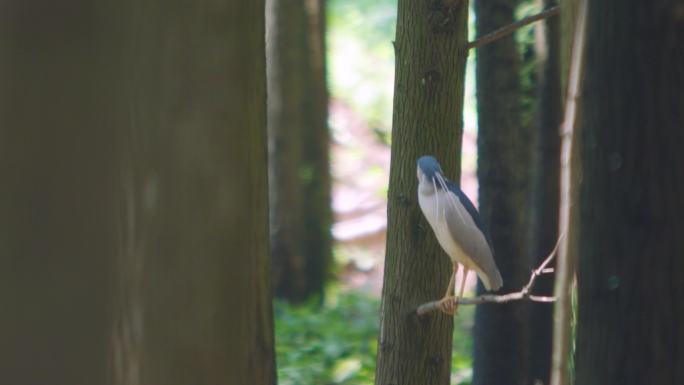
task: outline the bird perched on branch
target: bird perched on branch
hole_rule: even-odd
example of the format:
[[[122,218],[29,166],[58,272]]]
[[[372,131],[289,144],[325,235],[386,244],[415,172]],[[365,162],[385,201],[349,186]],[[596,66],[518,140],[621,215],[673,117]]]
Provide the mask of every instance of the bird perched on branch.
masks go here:
[[[454,314],[458,305],[458,299],[462,297],[466,279],[470,271],[474,270],[482,281],[486,289],[490,291],[495,291],[501,288],[503,282],[493,256],[493,248],[483,226],[480,215],[472,203],[456,184],[446,178],[437,160],[432,156],[423,156],[417,160],[418,198],[420,208],[432,228],[439,243],[452,261],[453,269],[446,293],[439,305],[440,310],[448,314]],[[455,280],[460,265],[463,265],[464,270],[458,296],[454,297]]]

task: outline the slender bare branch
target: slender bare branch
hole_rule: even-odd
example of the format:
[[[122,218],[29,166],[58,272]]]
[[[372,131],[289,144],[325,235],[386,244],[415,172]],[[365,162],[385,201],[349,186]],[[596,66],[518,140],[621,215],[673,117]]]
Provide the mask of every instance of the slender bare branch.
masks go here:
[[[536,269],[532,271],[529,281],[520,291],[501,295],[487,294],[469,298],[462,298],[458,299],[458,305],[476,305],[486,303],[502,303],[520,300],[529,300],[534,302],[549,303],[555,301],[555,297],[540,296],[532,295],[531,292],[537,277],[548,272],[547,265],[551,262],[558,251],[563,235],[561,235],[558,240],[554,248],[544,261]],[[423,315],[438,310],[441,300],[437,300],[426,303],[418,307],[416,311],[417,315]]]
[[[470,298],[462,298],[458,300],[458,305],[477,305],[487,303],[503,303],[520,300],[529,300],[535,302],[548,303],[555,302],[555,297],[538,296],[530,295],[522,291],[500,295],[488,294]],[[418,307],[416,311],[417,315],[423,315],[433,311],[439,310],[439,305],[442,300],[437,300],[426,303]]]
[[[477,48],[495,41],[513,33],[518,29],[531,23],[557,15],[560,13],[560,6],[555,6],[536,14],[528,17],[511,24],[507,25],[468,43],[468,49]]]
[[[547,266],[555,256],[557,253],[561,243],[561,241],[564,237],[563,232],[559,237],[556,244],[554,248],[544,261],[541,263],[537,269],[533,270],[528,283],[521,291],[527,292],[531,291],[532,288],[537,277],[543,274]]]

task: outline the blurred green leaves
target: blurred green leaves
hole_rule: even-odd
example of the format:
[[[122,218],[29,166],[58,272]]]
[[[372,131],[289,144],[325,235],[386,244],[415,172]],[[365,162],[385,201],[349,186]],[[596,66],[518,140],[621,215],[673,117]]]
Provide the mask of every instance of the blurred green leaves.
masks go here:
[[[379,300],[365,293],[359,292],[351,292],[335,296],[329,295],[329,302],[320,306],[314,302],[295,307],[281,301],[275,302],[276,325],[276,347],[279,385],[373,384],[379,319],[378,320]]]
[[[339,100],[348,105],[362,117],[372,129],[387,133],[391,130],[392,95],[394,72],[394,56],[392,43],[395,33],[397,4],[395,0],[329,0],[328,5],[328,44],[329,82],[333,98]],[[383,134],[382,137],[389,141],[389,134]]]
[[[329,0],[327,4],[328,8],[328,27],[331,31],[340,29],[355,35],[368,49],[378,49],[382,50],[386,48],[394,37],[396,22],[397,0]]]
[[[326,295],[327,303],[319,305],[315,300],[301,306],[292,306],[282,301],[275,301],[276,329],[276,346],[278,373],[278,384],[283,385],[326,385],[331,384],[354,385],[372,385],[374,381],[375,364],[379,326],[379,299],[371,294],[359,291],[344,291],[330,290]],[[472,345],[471,331],[474,314],[474,306],[462,306],[455,320],[452,361],[452,384],[465,385],[470,383],[472,361],[471,357]]]

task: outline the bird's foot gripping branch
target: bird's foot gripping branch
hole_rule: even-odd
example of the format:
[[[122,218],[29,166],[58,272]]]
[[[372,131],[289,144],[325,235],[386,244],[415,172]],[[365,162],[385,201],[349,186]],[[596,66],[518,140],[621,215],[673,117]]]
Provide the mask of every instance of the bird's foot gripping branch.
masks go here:
[[[450,297],[460,305],[476,305],[486,303],[502,303],[520,300],[529,300],[534,302],[549,303],[555,302],[556,298],[552,296],[540,296],[532,294],[532,290],[534,286],[535,281],[538,276],[545,274],[553,273],[555,269],[547,267],[557,253],[563,235],[560,236],[556,245],[552,251],[542,263],[537,268],[532,271],[529,281],[520,291],[498,295],[492,294],[488,294],[467,298],[462,298]],[[436,300],[421,305],[416,309],[416,313],[420,316],[427,314],[434,311],[440,310],[440,304],[443,300]]]

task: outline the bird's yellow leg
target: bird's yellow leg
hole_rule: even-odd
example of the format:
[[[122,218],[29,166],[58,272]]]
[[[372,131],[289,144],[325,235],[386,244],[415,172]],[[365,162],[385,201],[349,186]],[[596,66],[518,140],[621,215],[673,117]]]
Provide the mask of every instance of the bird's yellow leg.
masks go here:
[[[453,315],[455,310],[454,305],[454,297],[453,297],[455,286],[455,281],[459,268],[459,264],[455,262],[452,262],[453,266],[453,270],[450,279],[446,292],[443,298],[439,304],[439,309],[446,314]]]
[[[453,263],[453,268],[449,283],[445,294],[444,298],[447,298],[454,295],[455,283],[456,276],[460,267],[458,263],[454,262]]]
[[[455,302],[454,307],[454,313],[456,313],[458,308],[458,302],[463,296],[464,289],[465,287],[465,283],[467,279],[468,275],[470,271],[468,267],[464,266],[464,269],[460,287],[459,293],[454,302]]]

